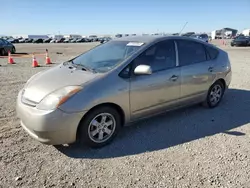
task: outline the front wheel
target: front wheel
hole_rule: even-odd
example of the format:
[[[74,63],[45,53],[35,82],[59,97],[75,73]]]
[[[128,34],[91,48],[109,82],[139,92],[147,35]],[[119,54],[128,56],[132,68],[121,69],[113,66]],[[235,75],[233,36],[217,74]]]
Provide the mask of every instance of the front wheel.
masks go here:
[[[78,132],[78,136],[80,143],[81,144],[85,144],[91,147],[96,148],[102,147],[110,143],[115,137],[119,131],[121,127],[121,119],[120,115],[115,109],[108,106],[104,106],[93,110],[83,119],[79,126],[80,126]]]
[[[203,103],[203,106],[210,108],[214,108],[214,107],[218,106],[222,99],[223,98],[225,89],[224,86],[221,81],[218,81],[214,83],[210,88],[207,95],[206,99]]]

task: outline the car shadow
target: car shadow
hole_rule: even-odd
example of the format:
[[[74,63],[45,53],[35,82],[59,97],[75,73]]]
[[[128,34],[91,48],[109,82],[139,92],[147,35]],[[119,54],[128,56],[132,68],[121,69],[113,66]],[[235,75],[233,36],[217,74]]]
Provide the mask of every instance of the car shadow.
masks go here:
[[[20,55],[28,55],[28,53],[23,53],[17,52],[13,54]]]
[[[80,147],[75,144],[67,146],[55,146],[59,151],[69,157],[76,158],[99,158],[97,159],[119,157],[166,149],[181,144],[217,134],[226,134],[232,136],[244,136],[245,134],[241,132],[233,130],[231,132],[230,130],[241,126],[250,122],[249,108],[250,106],[250,91],[237,89],[229,89],[225,95],[221,103],[217,108],[209,109],[204,108],[199,105],[166,113],[159,116],[142,121],[137,123],[132,126],[125,127],[116,139],[110,144],[105,147],[98,149],[92,149],[85,147]]]
[[[30,55],[27,53],[16,53],[18,52],[11,54],[12,56],[25,55]],[[0,56],[0,58],[4,58],[8,57],[8,54],[4,54],[6,55]]]

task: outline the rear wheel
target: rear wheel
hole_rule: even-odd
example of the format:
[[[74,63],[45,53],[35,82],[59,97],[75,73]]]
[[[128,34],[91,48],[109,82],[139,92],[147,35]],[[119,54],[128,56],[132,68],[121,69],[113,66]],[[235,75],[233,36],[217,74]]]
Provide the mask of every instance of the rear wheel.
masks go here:
[[[121,119],[120,115],[115,109],[108,106],[103,106],[92,111],[83,119],[79,126],[80,126],[78,132],[78,137],[81,145],[82,144],[87,145],[91,147],[96,148],[102,147],[110,143],[115,137],[119,131],[121,127]]]
[[[224,86],[221,81],[218,81],[214,83],[210,88],[208,92],[206,100],[203,102],[203,106],[210,108],[214,108],[214,107],[218,106],[222,99],[223,98],[225,89]]]
[[[3,56],[5,55],[5,50],[4,49],[0,49],[0,55]]]

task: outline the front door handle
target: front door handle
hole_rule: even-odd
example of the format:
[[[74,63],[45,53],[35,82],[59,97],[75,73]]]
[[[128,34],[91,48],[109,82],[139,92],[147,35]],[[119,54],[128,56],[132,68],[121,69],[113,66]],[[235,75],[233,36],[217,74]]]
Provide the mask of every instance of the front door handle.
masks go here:
[[[178,76],[174,75],[169,79],[172,81],[176,81],[178,78]]]
[[[209,67],[208,70],[209,72],[213,72],[213,67]]]

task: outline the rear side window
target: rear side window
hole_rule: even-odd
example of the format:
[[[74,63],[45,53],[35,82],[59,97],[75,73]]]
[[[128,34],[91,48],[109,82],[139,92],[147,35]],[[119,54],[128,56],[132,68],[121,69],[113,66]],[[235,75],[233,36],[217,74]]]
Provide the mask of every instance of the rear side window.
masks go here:
[[[203,45],[203,44],[197,42],[185,40],[179,40],[177,41],[178,47],[179,60],[180,66],[182,66],[189,65],[197,63],[206,61],[207,59],[205,49]]]
[[[214,48],[209,46],[205,46],[208,56],[208,59],[212,60],[217,58],[218,54],[219,54],[218,50]]]

